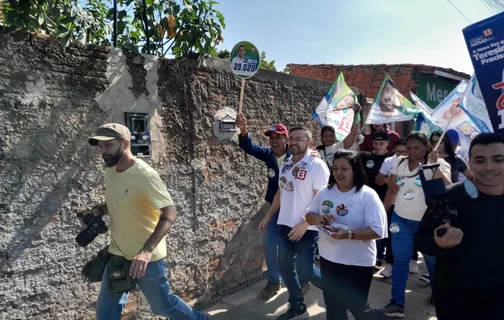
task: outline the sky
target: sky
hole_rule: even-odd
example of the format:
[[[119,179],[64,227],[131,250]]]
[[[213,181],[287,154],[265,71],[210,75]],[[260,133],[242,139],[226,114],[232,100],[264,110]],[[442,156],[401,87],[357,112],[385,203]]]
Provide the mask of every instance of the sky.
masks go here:
[[[226,42],[218,46],[218,50],[230,49],[240,41],[250,41],[261,51],[266,51],[267,60],[275,60],[275,65],[280,72],[288,63],[305,64],[399,64],[403,63],[422,64],[454,69],[472,75],[473,70],[462,32],[464,27],[496,14],[481,0],[450,0],[471,22],[467,20],[446,0],[257,0],[251,1],[229,0],[218,0],[220,4],[215,7],[224,14],[226,27],[223,33]]]

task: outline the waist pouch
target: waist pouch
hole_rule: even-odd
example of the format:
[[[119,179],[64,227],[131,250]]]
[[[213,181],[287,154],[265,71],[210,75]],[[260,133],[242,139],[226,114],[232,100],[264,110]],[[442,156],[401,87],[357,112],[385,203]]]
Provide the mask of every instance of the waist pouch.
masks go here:
[[[87,262],[81,271],[87,281],[92,282],[98,282],[102,281],[103,274],[106,266],[109,260],[112,255],[108,251],[108,245],[106,247],[99,251],[97,255],[94,258]]]
[[[112,255],[108,262],[108,268],[107,272],[108,276],[108,285],[110,293],[114,295],[122,294],[127,292],[132,291],[136,288],[136,280],[132,278],[129,274],[129,270],[132,262],[128,260],[121,256]]]

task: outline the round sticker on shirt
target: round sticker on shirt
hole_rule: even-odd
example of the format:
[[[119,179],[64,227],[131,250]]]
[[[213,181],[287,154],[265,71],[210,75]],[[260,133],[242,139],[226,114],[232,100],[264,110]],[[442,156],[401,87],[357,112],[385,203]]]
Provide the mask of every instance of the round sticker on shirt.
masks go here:
[[[334,206],[333,202],[329,201],[330,200],[326,200],[322,202],[321,209],[323,213],[328,214],[330,211]]]
[[[282,170],[282,174],[284,174],[289,171],[292,167],[292,166],[290,163],[289,165],[285,165]]]
[[[286,178],[282,176],[279,180],[279,186],[283,188],[285,185],[287,181],[287,179]]]
[[[390,227],[389,229],[391,233],[395,234],[399,232],[400,230],[399,225],[398,227],[397,223],[391,223]]]
[[[415,179],[415,185],[419,187],[422,187],[422,183],[420,178],[418,175]]]
[[[404,194],[404,198],[407,200],[412,200],[414,199],[416,195],[414,191],[412,189],[408,189]]]
[[[308,163],[303,161],[304,162],[300,162],[299,167],[302,169],[306,169],[308,165]]]
[[[292,182],[288,182],[285,186],[285,190],[288,191],[294,191],[294,186]]]
[[[347,215],[349,211],[348,212],[348,207],[347,207],[343,204],[342,204],[336,207],[336,213],[340,216],[345,216]]]
[[[297,174],[300,169],[298,165],[297,167],[296,167],[292,170],[292,174],[295,178]]]
[[[372,160],[368,160],[366,163],[366,167],[370,169],[372,169],[374,166],[374,161]]]
[[[405,177],[403,176],[399,176],[396,178],[396,182],[399,187],[403,186],[405,183]]]
[[[275,175],[275,170],[271,168],[269,168],[268,171],[268,175],[270,178],[274,178],[276,174]]]

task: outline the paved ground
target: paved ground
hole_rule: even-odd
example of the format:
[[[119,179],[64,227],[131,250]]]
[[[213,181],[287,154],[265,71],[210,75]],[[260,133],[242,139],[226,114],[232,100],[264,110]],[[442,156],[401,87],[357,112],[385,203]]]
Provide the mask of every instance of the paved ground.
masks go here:
[[[230,319],[251,320],[276,319],[276,317],[287,310],[288,306],[288,291],[284,288],[274,297],[267,301],[264,301],[259,298],[259,293],[266,284],[265,280],[227,297],[219,304],[214,306],[207,310],[212,316],[212,320],[232,320]],[[431,291],[427,283],[423,282],[418,279],[421,274],[426,272],[426,268],[421,257],[419,261],[420,274],[416,275],[410,274],[409,280],[406,290],[406,302],[405,319],[410,320],[436,320],[434,308],[429,304],[429,300]],[[369,297],[369,302],[373,308],[380,308],[384,306],[390,301],[391,280],[385,279],[376,273],[373,280]],[[322,292],[317,288],[312,286],[309,292],[305,295],[305,299],[311,319],[326,319],[325,307]],[[350,316],[349,319],[355,319]]]

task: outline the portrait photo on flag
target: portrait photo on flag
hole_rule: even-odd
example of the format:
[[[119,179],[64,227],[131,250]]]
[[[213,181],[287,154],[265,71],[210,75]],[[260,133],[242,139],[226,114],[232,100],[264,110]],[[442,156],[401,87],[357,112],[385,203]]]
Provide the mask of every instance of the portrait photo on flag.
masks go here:
[[[395,84],[387,73],[373,102],[366,120],[366,124],[380,124],[404,121],[412,120],[419,112],[419,109],[398,91]]]
[[[319,122],[323,126],[330,125],[336,130],[336,139],[339,141],[343,140],[350,132],[352,125],[360,120],[360,115],[354,112],[354,108],[359,107],[357,96],[345,82],[344,79],[343,73],[340,73],[331,87],[322,99],[316,108],[313,114],[313,118]]]

